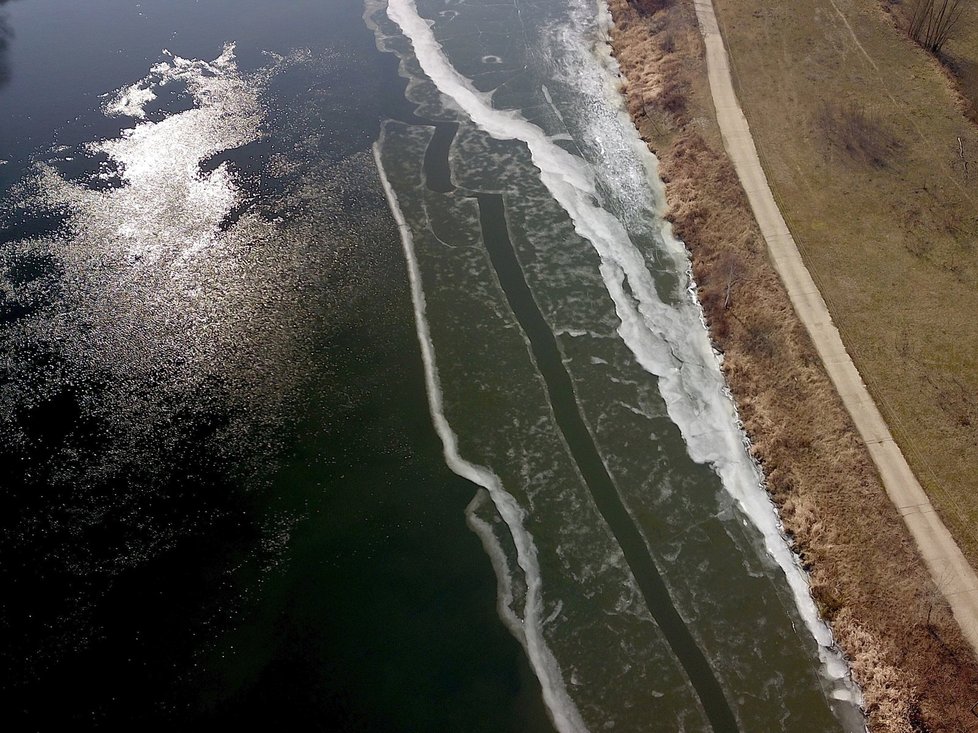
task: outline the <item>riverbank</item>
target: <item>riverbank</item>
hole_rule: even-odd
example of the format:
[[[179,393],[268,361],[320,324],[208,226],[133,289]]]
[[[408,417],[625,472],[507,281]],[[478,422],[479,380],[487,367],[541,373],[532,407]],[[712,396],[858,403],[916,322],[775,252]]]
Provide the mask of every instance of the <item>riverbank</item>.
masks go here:
[[[744,194],[722,146],[708,86],[702,45],[692,2],[611,0],[613,46],[625,77],[629,109],[641,133],[659,157],[673,224],[691,252],[700,296],[716,347],[723,351],[725,373],[784,523],[811,575],[813,592],[864,691],[868,718],[873,731],[960,730],[976,721],[968,709],[978,697],[978,666],[881,483],[866,450],[820,362],[772,266]]]
[[[730,56],[734,82],[772,191],[848,349],[901,449],[944,522],[974,568],[978,566],[978,439],[978,349],[978,263],[975,174],[978,169],[978,128],[966,116],[956,84],[937,60],[908,38],[876,0],[817,0],[804,4],[785,4],[774,0],[714,1],[716,12]],[[962,40],[972,31],[963,23]]]

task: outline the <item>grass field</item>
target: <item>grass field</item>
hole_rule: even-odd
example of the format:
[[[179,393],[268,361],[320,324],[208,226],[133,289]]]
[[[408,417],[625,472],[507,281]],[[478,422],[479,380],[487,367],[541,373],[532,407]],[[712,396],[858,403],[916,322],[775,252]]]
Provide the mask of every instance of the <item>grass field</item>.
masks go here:
[[[873,0],[811,0],[802,4],[770,0],[715,0],[739,95],[775,196],[850,352],[913,469],[972,564],[978,566],[978,174],[978,128],[967,119],[942,67],[897,30],[886,7]],[[961,69],[970,69],[962,55],[978,50],[978,36],[973,25],[963,24],[967,36],[947,46]],[[863,143],[875,148],[870,155],[861,149]]]
[[[941,60],[946,69],[952,74],[967,105],[964,111],[973,120],[978,121],[978,8],[972,0],[964,0],[966,5],[971,5],[962,16],[953,33],[941,52]],[[891,11],[896,21],[905,25],[906,19],[912,8],[912,4],[906,0],[886,0],[886,8]]]

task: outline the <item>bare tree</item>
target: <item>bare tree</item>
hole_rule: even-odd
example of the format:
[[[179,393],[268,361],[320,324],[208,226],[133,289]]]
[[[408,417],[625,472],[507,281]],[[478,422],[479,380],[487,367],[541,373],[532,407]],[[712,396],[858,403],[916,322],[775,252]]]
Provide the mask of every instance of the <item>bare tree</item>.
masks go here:
[[[969,4],[969,0],[917,0],[912,8],[908,30],[914,40],[926,49],[935,54],[939,54],[944,45],[954,32]]]
[[[723,308],[726,310],[730,305],[732,293],[735,284],[740,281],[744,273],[744,269],[740,260],[736,253],[732,251],[726,251],[721,256],[717,269],[721,276],[725,278]]]

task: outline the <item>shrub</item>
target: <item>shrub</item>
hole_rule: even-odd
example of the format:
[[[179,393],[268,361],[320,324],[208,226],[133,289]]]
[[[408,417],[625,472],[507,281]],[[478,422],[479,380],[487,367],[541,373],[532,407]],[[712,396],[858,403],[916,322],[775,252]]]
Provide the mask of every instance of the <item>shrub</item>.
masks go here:
[[[893,136],[874,115],[869,114],[860,104],[852,102],[837,103],[833,102],[823,102],[817,113],[817,124],[831,144],[845,151],[854,159],[881,168],[886,166],[889,155],[896,146],[896,142]]]
[[[936,55],[940,54],[942,47],[953,34],[969,4],[966,0],[916,0],[910,10],[907,30],[911,37],[924,48]]]

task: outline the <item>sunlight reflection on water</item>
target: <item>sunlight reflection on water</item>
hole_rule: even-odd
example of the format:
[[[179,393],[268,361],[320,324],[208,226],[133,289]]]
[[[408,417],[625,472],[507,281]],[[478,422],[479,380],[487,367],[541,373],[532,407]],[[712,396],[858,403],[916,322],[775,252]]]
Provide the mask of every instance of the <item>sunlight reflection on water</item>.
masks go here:
[[[192,380],[236,360],[233,352],[247,351],[266,327],[276,328],[268,312],[297,290],[292,275],[295,263],[285,247],[276,247],[275,223],[256,212],[227,159],[212,165],[215,159],[259,140],[265,115],[260,98],[269,79],[289,63],[277,57],[271,65],[247,75],[238,69],[232,43],[213,61],[188,60],[169,54],[144,79],[109,96],[103,110],[107,116],[133,117],[137,123],[115,138],[87,144],[80,164],[65,156],[61,161],[88,168],[83,176],[69,176],[52,163],[39,164],[36,178],[26,184],[21,209],[54,211],[64,222],[56,234],[19,242],[4,254],[4,270],[26,254],[46,260],[49,270],[39,291],[56,289],[62,304],[38,323],[42,333],[70,333],[69,348],[76,359],[118,379],[149,378],[166,365]],[[163,88],[187,98],[189,109],[172,113],[150,108]]]

